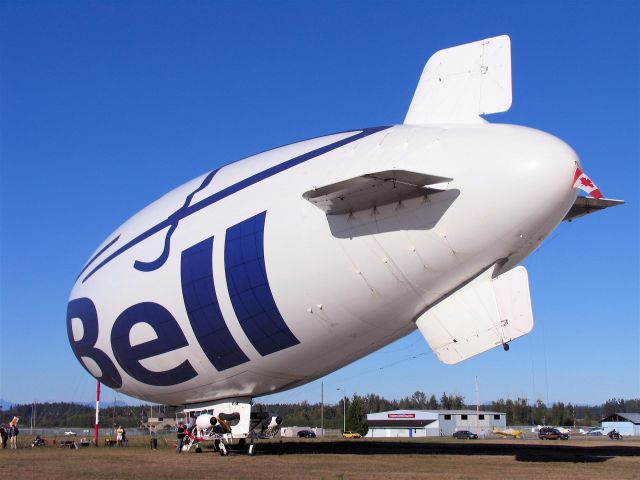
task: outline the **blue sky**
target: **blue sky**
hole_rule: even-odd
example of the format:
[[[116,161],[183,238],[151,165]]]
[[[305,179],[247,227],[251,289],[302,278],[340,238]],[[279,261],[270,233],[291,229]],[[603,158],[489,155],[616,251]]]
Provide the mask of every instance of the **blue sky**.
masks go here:
[[[374,392],[393,399],[418,391],[458,393],[475,402],[475,376],[479,381],[481,402],[503,397],[598,403],[612,397],[640,397],[640,251],[638,195],[640,151],[640,11],[636,1],[530,2],[468,1],[202,2],[154,1],[1,1],[0,9],[0,398],[16,402],[93,399],[95,384],[74,358],[66,337],[65,317],[68,294],[78,272],[100,242],[126,219],[170,189],[223,164],[272,147],[336,131],[397,123],[403,120],[424,63],[438,49],[505,33],[512,37],[514,95],[511,111],[489,117],[489,121],[526,125],[553,133],[575,147],[586,171],[608,197],[626,199],[626,205],[561,226],[527,261],[536,323],[533,333],[514,343],[508,353],[498,349],[453,367],[439,363],[418,332],[324,378],[325,401],[336,402],[342,387],[348,394]],[[319,401],[319,381],[262,401]],[[127,398],[105,388],[105,400]]]

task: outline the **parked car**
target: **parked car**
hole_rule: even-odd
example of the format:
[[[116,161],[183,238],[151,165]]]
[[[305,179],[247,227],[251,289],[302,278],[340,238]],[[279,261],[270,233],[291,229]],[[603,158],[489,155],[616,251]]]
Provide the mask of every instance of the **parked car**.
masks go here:
[[[297,433],[297,434],[298,437],[303,438],[316,438],[316,434],[312,431],[310,430],[302,430]]]
[[[361,438],[361,434],[357,432],[347,431],[346,431],[342,433],[343,438]]]
[[[569,440],[569,435],[565,433],[561,433],[558,429],[549,427],[544,427],[539,430],[538,437],[539,439],[554,440],[560,439],[563,440]]]
[[[474,433],[467,430],[460,430],[462,431],[457,431],[453,433],[453,438],[460,439],[478,439],[478,435]]]

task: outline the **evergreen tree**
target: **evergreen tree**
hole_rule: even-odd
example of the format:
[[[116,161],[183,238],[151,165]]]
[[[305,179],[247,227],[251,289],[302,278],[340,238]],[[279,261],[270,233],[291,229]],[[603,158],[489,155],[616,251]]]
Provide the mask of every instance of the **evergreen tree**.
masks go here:
[[[442,409],[446,409],[447,410],[452,408],[451,404],[451,400],[449,396],[444,392],[443,393],[440,399],[440,403],[439,407]]]
[[[452,395],[450,398],[451,405],[452,405],[451,409],[464,409],[465,407],[464,401],[464,397],[459,395]]]
[[[424,392],[420,391],[416,391],[412,396],[412,405],[413,409],[422,410],[427,408],[427,396]]]
[[[566,411],[566,415],[565,422],[563,426],[575,426],[575,410],[574,406],[570,403],[568,403],[565,410]]]
[[[519,398],[514,402],[513,407],[513,425],[527,425],[531,424],[532,420],[532,409],[528,402],[526,398],[517,397]]]
[[[363,437],[368,431],[368,427],[366,417],[362,412],[362,399],[357,395],[355,393],[348,407],[346,418],[346,427],[348,431],[352,431],[360,433]]]
[[[591,414],[588,410],[585,414],[585,415],[582,420],[582,423],[586,426],[588,427],[592,425],[592,419]]]
[[[602,408],[602,414],[603,418],[611,415],[617,413],[635,412],[639,411],[640,403],[640,399],[632,399],[628,400],[612,398],[606,401]]]
[[[509,425],[514,425],[514,402],[510,399],[505,400],[501,398],[501,399],[491,402],[491,410],[497,412],[506,413],[506,423]]]
[[[565,425],[566,417],[565,406],[563,402],[556,402],[552,405],[551,412],[549,417],[549,424],[561,426]]]
[[[507,399],[505,402],[505,406],[506,420],[507,424],[512,425],[514,425],[514,403],[511,399]]]
[[[541,399],[538,399],[534,407],[533,412],[533,420],[534,424],[539,425],[546,425],[547,408]]]

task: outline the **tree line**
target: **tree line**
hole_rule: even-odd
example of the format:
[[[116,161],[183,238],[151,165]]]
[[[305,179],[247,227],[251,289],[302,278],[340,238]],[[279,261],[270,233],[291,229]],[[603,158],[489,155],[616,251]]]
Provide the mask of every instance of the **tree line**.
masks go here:
[[[501,399],[480,405],[479,410],[500,412],[506,414],[507,425],[536,425],[581,426],[587,427],[598,426],[599,420],[617,412],[640,412],[640,399],[610,399],[600,405],[576,405],[571,403],[555,402],[549,407],[540,399],[532,402],[522,397],[515,399]],[[364,435],[367,431],[366,414],[392,410],[441,410],[476,409],[476,405],[465,403],[463,396],[443,393],[438,399],[434,394],[429,395],[421,391],[417,391],[412,395],[396,400],[389,400],[376,394],[354,395],[343,406],[342,401],[336,405],[324,405],[324,428],[342,429],[343,418],[346,430],[357,431]],[[285,418],[286,425],[321,426],[321,403],[311,404],[305,401],[297,404],[268,404],[259,406],[265,411],[277,412]],[[346,413],[344,417],[342,410],[346,405]]]
[[[5,410],[0,409],[0,422],[6,423],[16,416],[20,417],[19,424],[24,428],[30,426],[35,413],[36,428],[93,428],[95,421],[95,406],[66,402],[46,402],[31,404],[16,404]],[[134,428],[142,425],[147,420],[151,405],[131,406],[114,406],[102,405],[100,412],[100,427],[111,427],[115,425],[121,425],[126,428]],[[158,406],[153,405],[154,412],[158,412]]]
[[[438,397],[421,391],[417,391],[411,396],[390,400],[373,393],[362,395],[355,394],[335,404],[324,404],[307,402],[266,404],[256,402],[256,409],[284,416],[283,426],[301,426],[318,427],[322,425],[327,429],[342,429],[344,423],[347,430],[358,431],[363,434],[367,431],[366,414],[390,410],[435,410],[476,409],[476,404],[466,404],[464,396],[444,393]],[[640,412],[640,399],[609,399],[603,404],[590,406],[559,402],[547,406],[541,399],[531,403],[527,398],[520,397],[516,399],[501,399],[480,405],[479,409],[506,413],[508,425],[531,425],[596,426],[599,420],[617,412]],[[0,421],[6,423],[14,416],[20,417],[20,425],[31,425],[32,414],[35,410],[37,428],[63,427],[92,428],[95,420],[94,406],[63,402],[54,402],[31,404],[18,404],[0,412]],[[154,417],[173,417],[182,409],[178,407],[152,405],[128,406],[106,406],[101,409],[101,427],[120,425],[126,428],[140,427],[146,422],[152,407]]]

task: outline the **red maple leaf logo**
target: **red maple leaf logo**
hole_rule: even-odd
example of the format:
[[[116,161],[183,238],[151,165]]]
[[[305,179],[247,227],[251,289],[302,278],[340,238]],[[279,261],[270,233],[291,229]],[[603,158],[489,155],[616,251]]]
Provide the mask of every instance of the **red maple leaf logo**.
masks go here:
[[[595,188],[595,186],[591,180],[585,177],[582,177],[580,180],[581,184],[586,187],[593,188]]]

